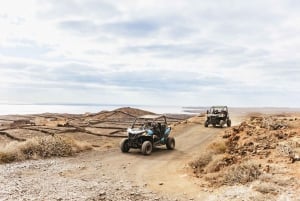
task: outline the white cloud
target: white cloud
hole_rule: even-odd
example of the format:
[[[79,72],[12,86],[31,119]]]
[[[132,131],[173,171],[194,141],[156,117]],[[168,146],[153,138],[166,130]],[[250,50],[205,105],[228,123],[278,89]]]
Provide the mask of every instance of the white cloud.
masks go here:
[[[104,0],[89,0],[85,1],[75,0],[60,1],[56,0],[1,1],[0,23],[0,102],[89,102],[139,104],[168,104],[171,98],[174,105],[198,105],[219,104],[255,106],[286,106],[285,101],[291,106],[300,106],[295,97],[293,102],[289,97],[299,93],[300,84],[298,80],[300,59],[300,25],[299,2],[291,0],[235,1],[200,1],[192,0],[142,1],[126,0],[115,2]]]

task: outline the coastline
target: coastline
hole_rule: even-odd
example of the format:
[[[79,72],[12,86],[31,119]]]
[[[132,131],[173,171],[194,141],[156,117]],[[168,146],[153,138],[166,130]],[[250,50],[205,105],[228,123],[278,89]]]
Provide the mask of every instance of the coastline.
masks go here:
[[[139,109],[150,111],[161,114],[191,114],[183,111],[183,107],[179,106],[162,106],[140,105],[125,105],[94,104],[0,104],[0,115],[27,115],[34,114],[49,113],[72,114],[76,114],[95,113],[103,111],[109,111],[124,107],[138,108]]]

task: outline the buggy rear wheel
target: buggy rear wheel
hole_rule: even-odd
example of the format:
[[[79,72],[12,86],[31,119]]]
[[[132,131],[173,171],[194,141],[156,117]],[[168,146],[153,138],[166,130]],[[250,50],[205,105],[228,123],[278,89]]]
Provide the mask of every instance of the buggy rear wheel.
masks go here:
[[[141,152],[145,155],[150,155],[152,151],[153,147],[152,143],[149,141],[144,141],[141,148]]]
[[[175,148],[175,139],[172,137],[168,137],[167,140],[166,145],[167,149],[172,150]]]
[[[209,124],[208,121],[205,121],[205,122],[204,126],[207,127],[208,127]]]
[[[122,141],[120,143],[120,148],[123,153],[127,153],[129,151],[130,147],[129,146],[128,139],[122,139]]]

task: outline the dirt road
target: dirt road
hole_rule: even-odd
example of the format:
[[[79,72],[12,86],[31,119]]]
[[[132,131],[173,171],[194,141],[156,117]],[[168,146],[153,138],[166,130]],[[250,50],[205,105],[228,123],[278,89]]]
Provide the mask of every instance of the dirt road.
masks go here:
[[[204,149],[206,143],[210,142],[211,139],[219,133],[222,129],[212,128],[204,128],[203,125],[195,124],[187,128],[178,130],[174,133],[176,140],[176,150],[166,150],[165,147],[156,149],[150,156],[144,156],[140,154],[139,150],[134,150],[127,154],[122,154],[114,152],[109,156],[104,159],[105,162],[119,166],[125,161],[130,161],[130,165],[128,168],[130,171],[127,177],[131,178],[140,186],[146,186],[152,190],[161,194],[178,197],[204,200],[205,194],[204,192],[199,192],[199,187],[195,183],[194,178],[192,178],[187,175],[186,168],[187,163],[198,153]]]
[[[30,161],[1,165],[0,170],[1,175],[0,182],[0,200],[156,200],[185,200],[189,199],[198,200],[204,200],[208,193],[200,191],[196,183],[196,179],[189,177],[186,173],[186,165],[196,154],[203,150],[205,144],[215,137],[223,129],[213,128],[205,128],[199,124],[193,124],[175,129],[172,134],[176,139],[176,149],[171,151],[164,148],[157,149],[149,156],[144,156],[137,150],[132,150],[126,154],[121,153],[118,147],[105,151],[94,151],[83,153],[75,157],[67,158],[59,158],[44,160]]]

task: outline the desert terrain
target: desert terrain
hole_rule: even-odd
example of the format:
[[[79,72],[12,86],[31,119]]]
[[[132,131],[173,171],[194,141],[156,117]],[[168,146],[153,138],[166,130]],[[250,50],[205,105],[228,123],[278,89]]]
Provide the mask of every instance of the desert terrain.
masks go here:
[[[98,113],[77,115],[63,114],[10,115],[0,117],[0,200],[179,200],[300,200],[300,163],[299,158],[300,136],[300,115],[299,111],[272,108],[264,109],[250,109],[236,108],[229,111],[233,124],[231,128],[204,128],[205,114],[193,115],[167,115],[172,130],[171,134],[176,140],[175,150],[168,150],[164,147],[157,147],[150,156],[143,156],[139,150],[132,150],[128,153],[122,153],[119,148],[119,141],[126,136],[126,129],[137,115],[153,114],[150,112],[132,108],[122,108],[112,111],[103,111]]]

